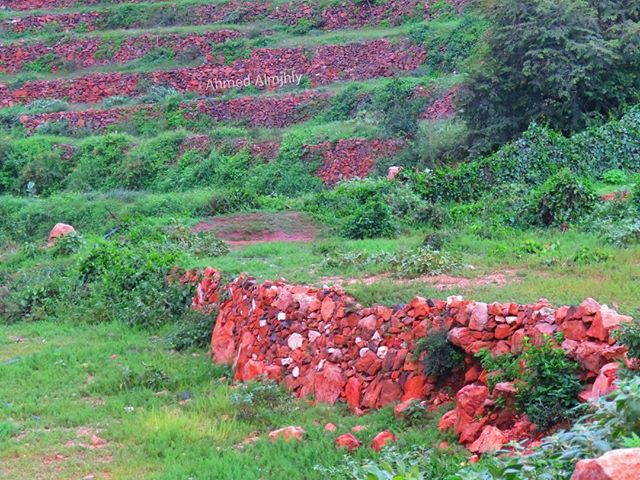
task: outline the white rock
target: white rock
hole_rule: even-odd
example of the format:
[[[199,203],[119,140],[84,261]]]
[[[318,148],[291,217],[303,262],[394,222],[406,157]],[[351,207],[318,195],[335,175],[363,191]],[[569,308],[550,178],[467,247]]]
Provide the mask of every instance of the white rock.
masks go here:
[[[294,378],[298,378],[300,373],[299,367],[297,366],[295,366],[292,371],[292,375]]]
[[[316,339],[321,336],[320,332],[314,330],[310,330],[308,333],[309,342],[311,343],[315,342]]]
[[[376,354],[379,359],[384,359],[386,356],[388,352],[388,347],[386,346],[380,346],[377,350]]]
[[[288,345],[291,350],[295,350],[301,347],[303,343],[303,337],[298,333],[295,333],[291,334],[287,341]]]
[[[280,321],[286,320],[286,313],[284,312],[279,312],[277,316],[277,319]]]

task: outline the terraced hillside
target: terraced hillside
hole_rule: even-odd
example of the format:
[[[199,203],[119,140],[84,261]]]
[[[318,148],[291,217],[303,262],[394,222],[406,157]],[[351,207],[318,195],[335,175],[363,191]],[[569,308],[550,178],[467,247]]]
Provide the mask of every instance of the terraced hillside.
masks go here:
[[[640,55],[640,8],[635,0],[208,0],[0,0],[0,479],[269,479],[538,480],[542,479],[609,480],[621,471],[640,477],[640,375]],[[604,467],[608,477],[590,476]]]
[[[368,174],[377,159],[399,150],[379,147],[390,142],[355,117],[363,104],[394,78],[402,78],[415,89],[415,96],[421,103],[423,121],[445,120],[455,116],[451,98],[463,60],[472,53],[474,37],[481,31],[480,21],[463,13],[463,5],[409,1],[369,2],[179,2],[95,2],[90,5],[67,2],[47,6],[46,14],[38,2],[11,2],[4,13],[0,52],[0,105],[6,108],[2,118],[6,126],[23,127],[27,135],[56,133],[67,157],[74,155],[74,147],[81,138],[98,133],[123,131],[147,137],[151,135],[132,125],[154,124],[153,134],[180,128],[187,132],[181,152],[187,152],[189,135],[198,135],[197,145],[204,146],[203,128],[215,128],[236,145],[260,152],[268,145],[266,157],[277,155],[277,143],[295,129],[306,128],[312,152],[327,151],[327,158],[319,172],[332,181]],[[457,53],[439,62],[427,59],[442,52],[429,52],[430,47],[442,50],[448,35],[459,35],[471,25],[471,36]],[[351,140],[345,144],[327,145],[339,139],[313,133],[333,121],[347,122],[344,127],[330,130]],[[367,152],[361,162],[351,151],[356,147]],[[337,152],[350,157],[337,163],[329,158]],[[425,32],[435,32],[436,41],[425,41]],[[350,97],[351,112],[344,108],[344,96]]]

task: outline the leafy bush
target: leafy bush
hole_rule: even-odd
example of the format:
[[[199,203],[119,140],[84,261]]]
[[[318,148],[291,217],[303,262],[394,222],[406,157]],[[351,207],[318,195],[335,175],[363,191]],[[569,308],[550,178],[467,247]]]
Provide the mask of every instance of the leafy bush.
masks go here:
[[[640,85],[637,75],[638,59],[625,54],[623,45],[629,31],[622,15],[614,22],[605,8],[601,11],[585,2],[570,0],[520,2],[516,0],[483,2],[484,13],[491,22],[482,55],[475,64],[475,68],[466,80],[459,99],[461,113],[472,131],[472,137],[477,151],[492,150],[524,131],[531,122],[549,123],[551,127],[569,133],[581,130],[594,120],[617,114],[627,105],[636,101]],[[626,13],[629,6],[619,6]]]
[[[134,245],[121,242],[101,242],[94,246],[80,263],[80,275],[87,294],[87,304],[92,306],[108,320],[116,319],[134,325],[149,327],[157,326],[175,320],[181,316],[190,298],[190,288],[176,284],[167,285],[166,277],[170,269],[177,263],[179,256],[177,252],[160,249],[157,244],[144,244]]]
[[[635,359],[640,360],[640,320],[636,319],[629,323],[624,323],[620,328],[616,330],[615,335],[617,341],[628,348],[628,357]]]
[[[216,310],[210,314],[205,315],[193,310],[187,310],[180,318],[171,332],[167,337],[167,341],[171,348],[180,351],[195,348],[206,348],[210,343],[217,312]]]
[[[514,381],[517,392],[517,407],[528,415],[529,419],[544,430],[571,416],[571,409],[577,405],[577,395],[581,389],[581,384],[577,376],[578,364],[568,359],[564,350],[558,348],[550,337],[546,336],[540,345],[533,345],[525,338],[523,352],[520,357],[508,354],[493,357],[490,352],[482,351],[478,354],[482,365],[486,369],[488,384],[492,389],[500,381]]]
[[[447,252],[436,250],[426,246],[421,246],[415,249],[401,252],[400,254],[392,256],[389,260],[391,269],[397,277],[408,278],[415,278],[426,275],[440,275],[449,271],[458,266],[452,257]]]
[[[567,169],[563,169],[555,175],[548,179],[533,196],[534,207],[540,222],[545,226],[566,224],[580,220],[594,209],[597,198],[592,184],[587,180],[576,176]]]
[[[627,180],[627,174],[622,170],[616,169],[605,171],[601,179],[606,183],[612,185],[623,185]]]
[[[437,380],[441,380],[449,375],[462,364],[463,354],[447,340],[447,331],[444,327],[439,329],[432,329],[425,337],[420,339],[416,344],[414,352],[415,357],[419,358],[422,352],[426,352],[422,362],[426,376],[434,376]]]
[[[584,264],[602,263],[608,261],[611,257],[606,251],[600,250],[595,250],[585,246],[579,249],[574,256],[573,259],[576,264]]]
[[[465,459],[461,454],[441,449],[429,449],[422,447],[417,447],[407,450],[401,450],[395,446],[385,447],[375,459],[358,459],[345,455],[342,462],[335,466],[327,467],[316,465],[313,470],[319,471],[325,478],[339,480],[345,479],[364,480],[418,480],[448,478],[459,469],[459,464]]]
[[[345,238],[358,239],[388,237],[394,237],[398,232],[398,227],[393,215],[391,208],[380,200],[369,200],[354,211],[352,215],[346,218],[341,230],[341,233]]]
[[[65,235],[56,239],[50,251],[53,256],[65,256],[74,254],[80,251],[85,242],[82,236],[75,232],[72,232],[67,235]]]

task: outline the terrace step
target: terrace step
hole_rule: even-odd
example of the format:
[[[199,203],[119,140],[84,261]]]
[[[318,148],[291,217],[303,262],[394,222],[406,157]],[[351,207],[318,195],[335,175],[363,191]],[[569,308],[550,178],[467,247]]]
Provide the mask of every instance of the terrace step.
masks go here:
[[[47,56],[51,56],[52,72],[57,71],[60,63],[71,64],[80,68],[86,68],[111,64],[124,64],[143,57],[153,50],[159,48],[168,48],[176,55],[194,55],[204,57],[206,61],[214,63],[215,59],[212,53],[213,46],[244,35],[236,30],[226,29],[202,33],[174,34],[161,34],[145,33],[126,38],[118,46],[108,39],[97,37],[58,40],[55,44],[41,42],[33,43],[13,43],[0,46],[0,72],[14,74],[23,70],[26,65]]]
[[[238,59],[230,66],[205,65],[146,73],[97,73],[70,79],[40,80],[29,81],[13,88],[6,84],[0,84],[0,108],[28,102],[41,98],[66,99],[72,103],[94,103],[114,95],[127,95],[133,97],[140,95],[139,82],[171,87],[180,92],[196,92],[201,95],[211,96],[219,93],[233,84],[241,87],[245,81],[260,89],[273,90],[283,86],[284,80],[274,78],[286,74],[292,76],[287,86],[304,76],[308,78],[311,86],[319,86],[347,80],[361,80],[391,76],[396,72],[416,70],[425,60],[427,53],[423,47],[407,42],[391,42],[387,40],[374,40],[369,42],[321,46],[310,49],[300,48],[254,49],[248,59]]]
[[[362,27],[366,25],[376,25],[385,19],[394,25],[408,17],[427,18],[429,11],[429,3],[416,0],[392,0],[379,5],[350,1],[324,8],[321,2],[291,2],[282,4],[278,2],[255,2],[244,0],[233,0],[225,3],[193,5],[167,4],[139,6],[140,12],[129,22],[110,16],[109,10],[50,13],[16,16],[10,18],[0,23],[0,30],[13,35],[55,30],[68,32],[81,28],[86,31],[90,31],[119,28],[124,29],[144,28],[158,25],[160,16],[164,25],[204,25],[218,23],[243,23],[261,20],[271,20],[286,25],[297,25],[300,21],[311,22],[317,28],[328,30]]]
[[[249,127],[276,128],[285,128],[307,120],[329,107],[333,92],[307,91],[300,93],[273,95],[247,96],[227,100],[201,99],[181,103],[178,108],[183,110],[186,120],[193,120],[199,115],[205,115],[217,122],[238,121]],[[139,112],[151,117],[160,116],[164,107],[151,104],[103,109],[78,110],[28,115],[21,115],[18,119],[28,134],[35,134],[43,125],[64,123],[67,131],[71,134],[77,134],[83,131],[101,132],[112,126],[124,123],[132,119]],[[454,96],[458,88],[454,87],[442,93],[432,93],[421,88],[415,93],[429,97],[431,101],[420,116],[422,120],[438,120],[450,118],[455,115]]]

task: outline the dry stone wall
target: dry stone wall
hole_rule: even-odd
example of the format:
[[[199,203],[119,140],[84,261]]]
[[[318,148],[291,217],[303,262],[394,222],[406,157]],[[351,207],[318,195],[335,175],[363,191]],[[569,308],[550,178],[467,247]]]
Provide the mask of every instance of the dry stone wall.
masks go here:
[[[610,331],[631,319],[589,298],[579,306],[552,307],[545,299],[529,306],[512,303],[482,303],[451,297],[447,300],[433,300],[416,297],[406,305],[362,307],[338,286],[318,288],[288,284],[284,281],[259,283],[251,277],[241,276],[225,286],[220,285],[220,275],[213,269],[206,269],[192,303],[195,309],[210,309],[212,304],[218,305],[219,311],[212,337],[212,356],[216,363],[233,365],[237,381],[248,381],[264,376],[285,384],[297,397],[312,397],[317,401],[333,404],[341,400],[357,413],[394,403],[398,416],[414,401],[426,401],[434,407],[450,398],[435,380],[424,375],[420,360],[413,357],[416,341],[429,333],[433,327],[448,329],[449,341],[465,352],[464,369],[448,384],[456,388],[455,407],[442,418],[441,429],[453,428],[461,441],[480,454],[512,438],[529,437],[535,428],[523,417],[490,408],[496,397],[513,395],[513,385],[502,384],[492,392],[487,388],[483,372],[474,356],[481,349],[488,349],[495,354],[519,352],[526,336],[536,344],[546,335],[563,332],[566,338],[560,347],[581,365],[581,377],[589,385],[581,395],[583,400],[611,391],[618,361],[625,356],[625,348],[615,343]]]

